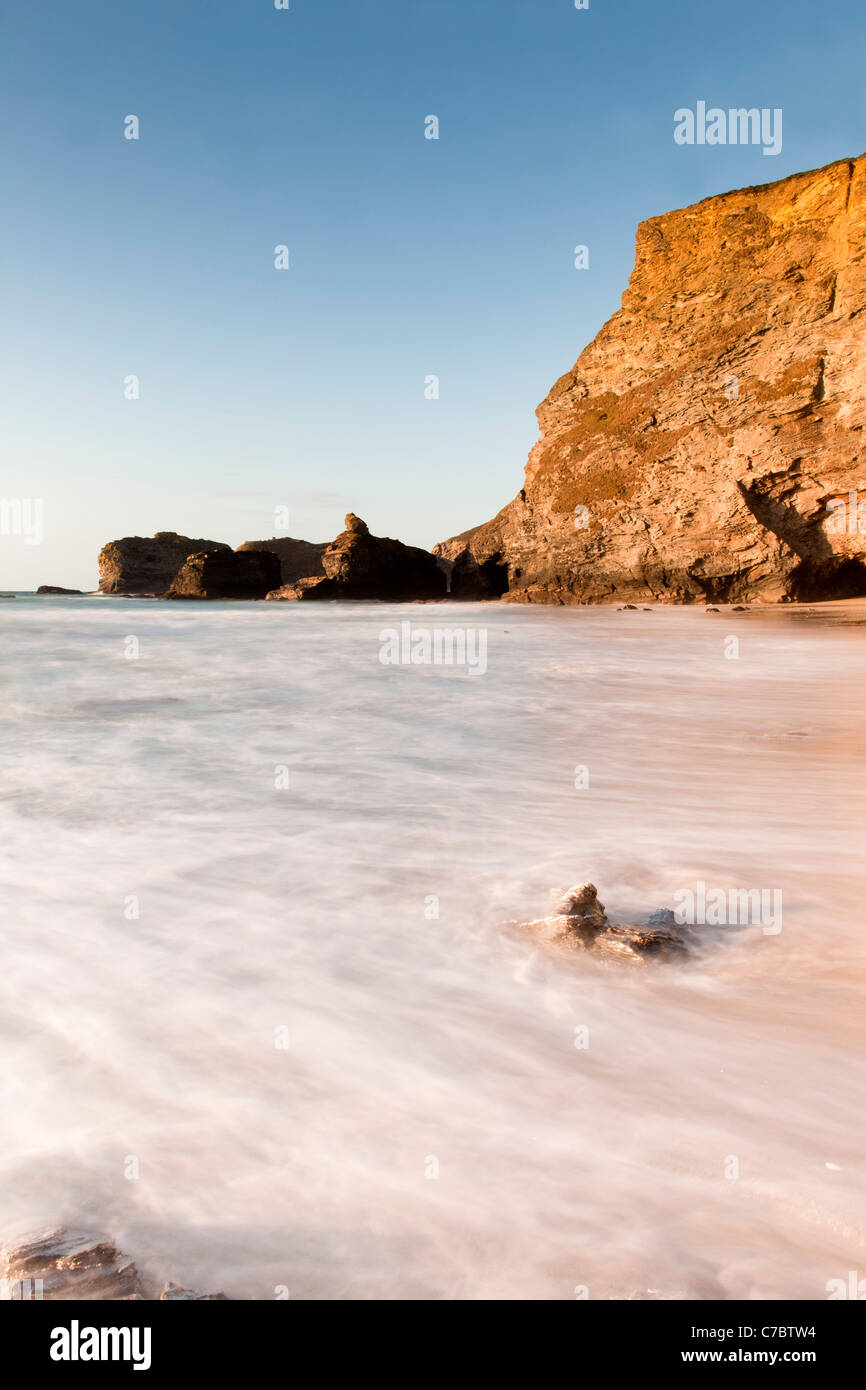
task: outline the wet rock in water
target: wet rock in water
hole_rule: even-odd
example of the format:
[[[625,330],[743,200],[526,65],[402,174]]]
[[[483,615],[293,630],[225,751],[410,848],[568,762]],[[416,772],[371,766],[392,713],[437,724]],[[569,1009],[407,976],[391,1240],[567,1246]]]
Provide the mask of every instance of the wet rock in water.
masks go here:
[[[66,588],[58,586],[42,585],[37,588],[37,595],[82,595],[84,591],[78,589]]]
[[[159,1301],[203,1301],[226,1300],[226,1295],[221,1292],[213,1294],[203,1294],[178,1285],[172,1282],[168,1282],[164,1286],[159,1296]]]
[[[569,888],[556,907],[556,914],[578,920],[586,928],[600,928],[607,925],[607,918],[604,906],[598,899],[597,890],[593,884],[587,883]]]
[[[550,916],[523,924],[525,928],[546,942],[639,962],[650,956],[683,954],[688,948],[690,927],[678,925],[671,909],[655,909],[643,927],[630,924],[619,925],[610,923],[603,904],[598,900],[596,885],[585,883],[569,889],[563,896]]]
[[[281,568],[279,556],[269,551],[252,550],[246,551],[213,550],[189,556],[162,597],[166,599],[254,600],[267,598],[268,593],[279,586]]]
[[[0,1247],[0,1289],[4,1298],[14,1300],[69,1301],[73,1300],[100,1301],[174,1299],[226,1299],[224,1293],[200,1294],[168,1282],[157,1295],[157,1285],[139,1272],[133,1262],[120,1253],[111,1239],[82,1229],[58,1227],[44,1229]]]

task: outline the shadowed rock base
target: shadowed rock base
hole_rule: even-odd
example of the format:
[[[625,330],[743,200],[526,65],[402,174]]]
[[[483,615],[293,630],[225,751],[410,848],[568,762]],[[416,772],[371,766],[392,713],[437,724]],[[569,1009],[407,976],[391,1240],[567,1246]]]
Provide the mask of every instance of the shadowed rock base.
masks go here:
[[[690,927],[677,925],[672,911],[663,908],[654,911],[643,926],[627,924],[618,926],[609,922],[603,904],[598,901],[597,890],[594,884],[588,883],[569,888],[552,915],[523,924],[525,929],[534,933],[543,941],[597,954],[620,957],[634,963],[641,963],[652,956],[681,956],[686,953],[693,938]]]
[[[110,1239],[82,1230],[59,1227],[33,1233],[0,1249],[0,1297],[8,1300],[103,1301],[134,1300],[225,1300],[224,1293],[202,1294],[166,1281],[162,1286],[139,1272],[133,1262],[120,1253]]]
[[[171,600],[219,599],[228,600],[263,600],[279,581],[281,570],[279,558],[271,552],[254,550],[246,551],[213,550],[189,556],[162,597]]]

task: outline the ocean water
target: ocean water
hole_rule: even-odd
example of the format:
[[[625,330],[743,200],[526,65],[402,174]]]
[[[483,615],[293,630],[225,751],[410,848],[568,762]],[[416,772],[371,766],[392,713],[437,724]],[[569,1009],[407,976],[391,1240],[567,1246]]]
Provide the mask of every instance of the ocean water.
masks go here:
[[[479,1299],[665,1298],[825,1298],[828,1280],[866,1274],[864,1145],[864,862],[866,610],[849,606],[752,612],[556,610],[502,606],[195,604],[23,597],[0,604],[0,871],[2,1104],[0,1239],[31,1225],[65,1220],[106,1230],[144,1270],[233,1297]],[[694,884],[782,890],[781,932],[756,923],[715,929],[690,961],[636,967],[543,949],[512,923],[543,914],[555,890],[591,879],[614,920],[636,920]],[[403,622],[484,630],[486,672],[436,665],[382,665],[380,632]]]

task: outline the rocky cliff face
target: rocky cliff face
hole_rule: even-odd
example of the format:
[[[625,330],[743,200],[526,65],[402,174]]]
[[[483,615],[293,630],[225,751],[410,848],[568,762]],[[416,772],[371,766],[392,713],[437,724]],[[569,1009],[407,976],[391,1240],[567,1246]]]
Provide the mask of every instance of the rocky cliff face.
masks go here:
[[[268,540],[245,542],[238,547],[238,553],[253,550],[272,552],[279,557],[281,566],[281,581],[282,585],[293,584],[303,578],[323,575],[322,555],[327,547],[328,542],[314,543],[289,537],[281,537]]]
[[[453,561],[452,594],[533,602],[572,603],[636,599],[768,601],[841,597],[866,592],[866,500],[863,453],[866,388],[866,155],[764,186],[732,192],[647,221],[638,228],[635,266],[619,309],[537,410],[540,438],[530,454],[523,490],[493,521],[436,548],[441,558]]]
[[[213,550],[230,551],[230,547],[223,543],[202,539],[192,539],[173,532],[159,532],[151,538],[129,537],[107,543],[98,556],[100,592],[110,594],[161,595],[167,589],[188,557],[195,553]]]

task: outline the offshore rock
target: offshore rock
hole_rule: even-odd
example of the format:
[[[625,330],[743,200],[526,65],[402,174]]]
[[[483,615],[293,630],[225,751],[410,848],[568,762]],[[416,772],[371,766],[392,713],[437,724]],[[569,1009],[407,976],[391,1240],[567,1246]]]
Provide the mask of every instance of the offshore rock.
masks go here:
[[[219,549],[189,556],[162,597],[169,599],[251,600],[262,599],[280,582],[280,561],[277,555],[268,551],[249,550],[244,552]]]
[[[108,542],[99,553],[99,591],[108,594],[122,594],[146,596],[158,596],[166,591],[189,556],[195,553],[214,550],[231,551],[229,546],[219,542],[201,539],[191,539],[173,532],[160,532],[150,538],[134,537]]]
[[[585,883],[569,889],[558,904],[553,914],[521,925],[543,941],[573,949],[617,957],[637,964],[652,956],[682,956],[690,945],[690,927],[678,925],[670,909],[658,909],[651,914],[645,925],[615,925],[608,920],[603,903],[598,902],[596,885]]]
[[[401,602],[445,597],[446,576],[431,553],[393,539],[373,536],[365,523],[352,512],[345,517],[345,530],[325,550],[322,556],[324,577],[320,579],[303,579],[294,585],[283,586],[268,596],[273,599],[307,600],[340,599],[375,599]]]

